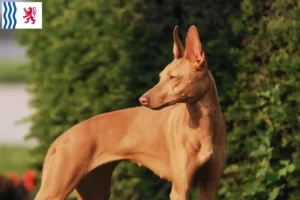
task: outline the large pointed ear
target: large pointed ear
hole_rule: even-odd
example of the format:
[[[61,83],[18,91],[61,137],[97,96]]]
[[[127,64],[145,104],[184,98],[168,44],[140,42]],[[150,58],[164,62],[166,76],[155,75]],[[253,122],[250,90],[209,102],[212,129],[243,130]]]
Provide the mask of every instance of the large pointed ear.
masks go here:
[[[174,41],[173,50],[174,58],[178,59],[183,57],[184,53],[184,48],[179,38],[178,33],[178,25],[176,25],[173,32]]]
[[[206,60],[199,37],[197,29],[194,25],[190,27],[187,34],[185,42],[185,52],[184,57],[192,63],[194,64],[197,69],[202,69],[200,68],[206,67]]]

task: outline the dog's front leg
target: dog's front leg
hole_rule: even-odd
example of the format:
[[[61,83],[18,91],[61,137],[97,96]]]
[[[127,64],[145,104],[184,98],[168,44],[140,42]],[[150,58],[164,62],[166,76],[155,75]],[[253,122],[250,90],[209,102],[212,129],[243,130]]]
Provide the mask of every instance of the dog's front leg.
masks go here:
[[[172,189],[170,195],[170,199],[173,200],[187,200],[188,198],[190,188],[193,177],[197,167],[196,168],[196,163],[192,158],[192,154],[189,154],[183,150],[178,150],[180,151],[171,158],[172,178],[173,176]]]
[[[199,166],[197,167],[201,167],[202,166],[210,160],[213,156],[213,148],[212,139],[211,135],[207,133],[208,134],[203,134],[202,138],[201,139],[201,148],[198,155],[199,162]]]

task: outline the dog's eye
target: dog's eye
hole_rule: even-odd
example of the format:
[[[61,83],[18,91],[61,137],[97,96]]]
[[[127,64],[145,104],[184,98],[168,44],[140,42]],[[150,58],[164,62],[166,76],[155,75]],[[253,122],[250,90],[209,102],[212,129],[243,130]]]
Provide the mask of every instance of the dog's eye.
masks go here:
[[[171,80],[177,78],[175,76],[171,75],[170,75],[169,79]]]

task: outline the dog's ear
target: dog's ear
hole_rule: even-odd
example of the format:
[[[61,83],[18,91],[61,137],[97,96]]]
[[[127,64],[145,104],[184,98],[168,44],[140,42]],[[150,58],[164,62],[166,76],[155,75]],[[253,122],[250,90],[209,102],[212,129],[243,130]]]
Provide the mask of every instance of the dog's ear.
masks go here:
[[[194,25],[190,27],[187,34],[185,42],[185,52],[184,57],[192,63],[194,64],[197,69],[202,69],[200,68],[206,67],[206,62],[205,55],[203,51],[201,43],[199,37],[197,29]]]
[[[173,32],[174,41],[173,50],[174,58],[178,59],[183,57],[184,53],[184,48],[179,38],[178,33],[178,25],[176,25]]]

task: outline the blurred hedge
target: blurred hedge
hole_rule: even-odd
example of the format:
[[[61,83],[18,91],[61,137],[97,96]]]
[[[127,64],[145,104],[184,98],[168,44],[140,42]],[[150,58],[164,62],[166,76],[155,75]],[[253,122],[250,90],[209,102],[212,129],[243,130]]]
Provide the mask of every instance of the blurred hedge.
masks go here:
[[[34,165],[39,171],[47,149],[52,141],[71,126],[80,121],[101,113],[138,105],[138,97],[157,82],[159,73],[172,59],[172,29],[178,24],[182,41],[189,26],[195,24],[198,28],[201,39],[208,58],[210,68],[216,79],[220,99],[228,126],[229,158],[225,175],[220,186],[219,197],[223,199],[288,199],[296,199],[299,173],[299,99],[299,42],[299,2],[279,0],[273,1],[236,0],[198,1],[194,0],[118,1],[108,1],[52,0],[43,2],[43,30],[25,30],[20,33],[19,42],[28,48],[30,77],[29,88],[33,95],[32,104],[38,111],[28,119],[33,123],[28,137],[36,138],[40,144],[31,152],[35,159]],[[123,163],[114,171],[112,194],[112,199],[145,199],[158,200],[168,198],[170,184],[163,181],[144,168],[140,168],[128,163]],[[193,189],[191,198],[195,199],[196,193]]]
[[[225,116],[228,122],[230,132],[228,137],[229,147],[228,164],[220,193],[224,199],[287,200],[298,200],[300,195],[300,89],[300,1],[288,0],[267,0],[244,0],[241,4],[241,16],[232,20],[232,27],[236,36],[241,38],[241,48],[231,48],[231,55],[236,58],[235,66],[238,75],[237,80],[230,91],[230,98],[236,101],[228,107]]]

